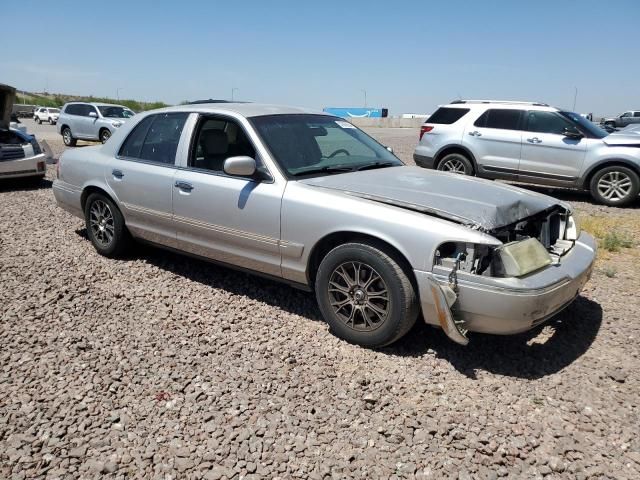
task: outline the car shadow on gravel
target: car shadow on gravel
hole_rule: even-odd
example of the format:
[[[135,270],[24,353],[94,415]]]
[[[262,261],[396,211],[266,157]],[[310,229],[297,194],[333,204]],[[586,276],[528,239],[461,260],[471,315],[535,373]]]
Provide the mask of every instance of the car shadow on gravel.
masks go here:
[[[461,373],[475,380],[477,369],[506,376],[531,379],[541,378],[558,372],[572,363],[585,353],[594,341],[601,326],[603,313],[601,305],[580,295],[569,307],[544,324],[528,332],[516,335],[506,336],[479,334],[469,334],[470,342],[466,347],[460,346],[451,341],[439,330],[419,322],[406,337],[384,351],[390,354],[402,356],[421,356],[429,352],[448,361]]]
[[[50,189],[52,186],[52,180],[44,179],[36,181],[32,178],[7,179],[0,180],[0,193],[7,192],[27,191],[45,189]]]

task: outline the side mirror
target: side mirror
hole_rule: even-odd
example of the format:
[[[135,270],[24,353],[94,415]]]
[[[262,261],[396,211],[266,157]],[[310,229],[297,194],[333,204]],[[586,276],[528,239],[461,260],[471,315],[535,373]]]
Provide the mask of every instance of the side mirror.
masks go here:
[[[227,174],[232,176],[251,177],[255,175],[257,168],[255,159],[248,156],[234,156],[226,159],[223,166],[223,171]]]
[[[98,116],[96,112],[94,111],[92,111],[88,113],[88,116],[93,118],[97,118]]]
[[[393,154],[394,152],[393,148],[389,146],[384,147],[386,148],[386,150]]]
[[[563,130],[562,134],[566,137],[574,139],[580,139],[584,136],[580,131],[575,128],[565,127]]]

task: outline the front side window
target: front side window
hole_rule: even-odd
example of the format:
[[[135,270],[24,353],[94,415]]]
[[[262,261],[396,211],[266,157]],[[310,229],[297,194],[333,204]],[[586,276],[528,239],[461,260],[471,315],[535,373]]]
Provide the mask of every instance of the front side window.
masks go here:
[[[586,119],[577,113],[564,111],[559,114],[566,118],[567,118],[575,124],[577,124],[582,132],[593,138],[597,138],[601,139],[607,136],[609,133],[592,122]]]
[[[572,123],[562,116],[554,112],[542,111],[529,111],[527,114],[526,130],[531,132],[555,134],[562,135],[565,129],[574,127]]]
[[[513,109],[488,109],[474,122],[474,126],[484,128],[488,128],[512,130],[521,130],[521,121],[522,111]]]
[[[244,130],[239,124],[232,120],[216,117],[204,117],[200,122],[192,148],[192,153],[189,160],[189,166],[215,172],[222,173],[224,162],[227,158],[238,156],[247,156],[256,159],[256,152]]]
[[[99,109],[102,116],[108,118],[129,118],[135,114],[132,111],[124,107],[118,106],[98,106]]]
[[[363,132],[345,120],[331,116],[307,114],[284,114],[282,115],[269,115],[254,117],[250,120],[269,149],[272,155],[289,177],[299,177],[307,175],[326,175],[375,168],[382,168],[403,165],[401,161],[380,144]]]
[[[167,113],[147,116],[131,132],[120,149],[119,156],[148,161],[172,166],[175,162],[175,156],[182,131],[188,115],[187,113]]]
[[[621,117],[625,118],[627,117],[631,117],[631,115],[632,117],[631,112],[625,112],[625,113],[621,115]]]

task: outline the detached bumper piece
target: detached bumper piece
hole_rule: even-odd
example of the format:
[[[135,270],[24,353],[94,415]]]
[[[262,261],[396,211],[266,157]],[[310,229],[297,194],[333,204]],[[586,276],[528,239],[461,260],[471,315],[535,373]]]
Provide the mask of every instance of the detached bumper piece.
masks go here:
[[[449,338],[460,345],[467,345],[469,341],[466,335],[468,331],[463,328],[464,321],[454,319],[451,309],[451,305],[457,300],[457,295],[451,287],[439,285],[433,278],[428,278],[429,289],[432,295],[439,323],[442,329]]]

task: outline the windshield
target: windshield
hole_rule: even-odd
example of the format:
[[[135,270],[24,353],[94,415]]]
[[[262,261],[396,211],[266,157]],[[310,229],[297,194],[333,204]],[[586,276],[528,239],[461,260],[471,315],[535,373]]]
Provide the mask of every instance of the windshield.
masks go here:
[[[584,130],[592,136],[600,139],[606,137],[608,134],[608,132],[598,126],[580,115],[576,113],[570,112],[560,112],[560,114],[569,119],[580,126],[580,128]]]
[[[326,175],[371,168],[382,168],[403,165],[401,161],[383,146],[350,123],[340,118],[322,115],[304,114],[290,114],[288,115],[271,115],[255,117],[250,119],[278,163],[286,172],[289,177],[299,177],[307,175]]]
[[[110,118],[129,118],[133,116],[134,112],[124,107],[116,106],[98,106],[99,110],[103,117]]]
[[[56,108],[49,108],[48,111],[50,113],[60,113],[60,110]]]

